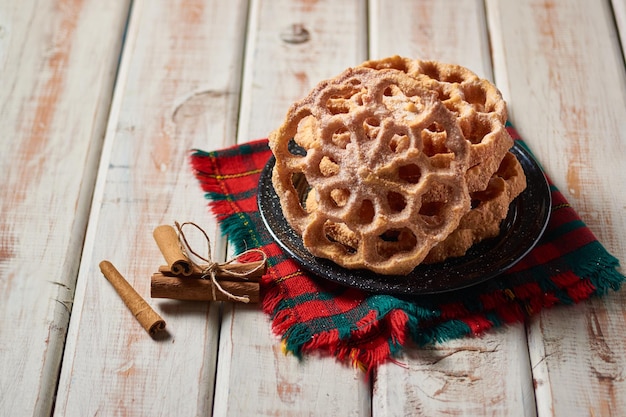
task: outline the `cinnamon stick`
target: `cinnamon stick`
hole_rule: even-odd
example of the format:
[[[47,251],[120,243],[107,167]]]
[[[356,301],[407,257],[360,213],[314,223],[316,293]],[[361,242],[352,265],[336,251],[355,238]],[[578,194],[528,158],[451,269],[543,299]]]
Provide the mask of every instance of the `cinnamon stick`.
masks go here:
[[[215,273],[216,277],[221,281],[247,281],[258,282],[265,273],[266,271],[266,263],[263,259],[259,261],[255,261],[243,263],[230,263],[220,264]],[[166,276],[176,276],[180,274],[174,273],[168,265],[163,265],[159,267],[159,272]],[[187,276],[190,278],[203,278],[204,272],[195,268],[194,267],[192,273]],[[240,277],[231,274],[245,274],[245,277]],[[200,268],[204,269],[204,265],[199,265]]]
[[[154,229],[153,236],[159,248],[172,272],[176,275],[190,276],[193,272],[194,268],[192,263],[189,259],[183,252],[180,246],[179,239],[175,229],[169,225],[160,225]]]
[[[100,262],[99,266],[104,276],[113,286],[128,308],[146,331],[152,336],[165,329],[166,323],[147,303],[135,290],[120,273],[110,262],[105,260]]]
[[[209,301],[231,301],[227,295],[215,289],[211,280],[186,277],[167,276],[162,273],[154,273],[151,278],[151,298],[164,298],[180,300]],[[260,287],[258,282],[232,281],[220,280],[219,284],[224,290],[233,295],[238,296],[248,296],[250,303],[259,303],[259,297]]]

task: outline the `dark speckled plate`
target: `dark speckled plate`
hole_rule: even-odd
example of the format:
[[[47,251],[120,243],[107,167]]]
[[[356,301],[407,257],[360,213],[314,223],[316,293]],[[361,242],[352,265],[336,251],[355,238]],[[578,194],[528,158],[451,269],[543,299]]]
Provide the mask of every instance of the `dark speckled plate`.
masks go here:
[[[533,248],[545,229],[550,214],[551,204],[550,189],[541,169],[531,155],[517,143],[511,150],[519,160],[525,172],[528,184],[526,190],[511,203],[508,216],[502,223],[500,235],[475,245],[462,257],[449,259],[444,262],[430,265],[420,265],[406,276],[384,276],[365,270],[352,270],[346,269],[328,260],[315,257],[306,250],[299,235],[289,226],[283,215],[279,200],[271,181],[271,173],[275,161],[273,156],[262,172],[259,183],[258,201],[260,213],[267,229],[280,246],[305,269],[318,276],[348,286],[362,289],[369,292],[408,296],[436,294],[460,289],[481,283],[496,277],[516,263]]]

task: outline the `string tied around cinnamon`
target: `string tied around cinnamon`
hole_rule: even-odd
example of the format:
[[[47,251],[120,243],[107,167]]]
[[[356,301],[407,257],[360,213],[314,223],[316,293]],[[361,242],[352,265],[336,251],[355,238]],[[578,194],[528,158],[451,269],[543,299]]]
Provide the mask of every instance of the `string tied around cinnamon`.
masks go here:
[[[231,293],[222,287],[217,279],[217,274],[230,276],[246,280],[252,275],[265,268],[265,264],[267,260],[267,255],[261,249],[250,249],[223,263],[213,261],[211,249],[211,242],[209,237],[205,230],[194,222],[184,222],[181,224],[175,221],[181,251],[186,255],[193,267],[201,271],[203,279],[210,279],[213,285],[211,285],[214,299],[216,295],[216,290],[219,291],[229,299],[244,303],[249,303],[250,299],[248,295],[239,296]],[[207,243],[207,255],[206,257],[199,254],[191,247],[183,230],[183,227],[188,225],[194,227],[202,233]],[[245,272],[239,272],[224,268],[224,266],[235,262],[241,257],[255,253],[259,254],[262,258],[262,262],[255,267]],[[195,262],[189,254],[207,263],[201,265]]]

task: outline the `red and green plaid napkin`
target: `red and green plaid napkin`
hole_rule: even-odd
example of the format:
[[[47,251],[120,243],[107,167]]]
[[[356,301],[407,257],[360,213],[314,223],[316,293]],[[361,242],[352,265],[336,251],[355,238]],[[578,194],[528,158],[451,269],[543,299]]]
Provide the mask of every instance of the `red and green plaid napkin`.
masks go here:
[[[604,295],[609,289],[618,290],[625,277],[618,272],[619,262],[605,250],[554,185],[550,183],[553,207],[549,224],[541,240],[531,253],[502,276],[471,288],[448,293],[443,297],[425,297],[409,300],[389,295],[371,294],[343,286],[309,275],[284,253],[266,230],[258,212],[256,193],[260,173],[271,155],[266,140],[260,140],[213,152],[194,151],[190,160],[222,231],[239,252],[252,248],[261,248],[268,256],[268,271],[262,281],[262,309],[272,317],[273,330],[280,335],[287,350],[297,355],[316,350],[327,352],[343,360],[348,359],[368,370],[394,357],[410,338],[420,345],[478,334],[498,325],[520,321],[544,308],[559,304],[573,304],[595,295]],[[510,125],[509,131],[515,140],[522,140]]]

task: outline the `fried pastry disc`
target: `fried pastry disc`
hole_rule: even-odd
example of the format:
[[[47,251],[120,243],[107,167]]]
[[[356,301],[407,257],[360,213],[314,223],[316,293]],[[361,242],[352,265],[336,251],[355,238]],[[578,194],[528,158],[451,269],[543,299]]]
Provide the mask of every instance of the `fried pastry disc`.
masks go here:
[[[269,136],[270,146],[276,159],[272,179],[286,219],[296,232],[302,236],[304,245],[313,255],[329,259],[346,268],[353,269],[365,268],[381,274],[407,274],[424,259],[430,250],[457,228],[460,220],[470,209],[470,198],[465,175],[470,166],[470,144],[465,138],[455,115],[439,99],[436,92],[425,89],[423,83],[401,71],[392,69],[383,71],[360,67],[346,70],[336,78],[322,82],[306,97],[291,107],[282,126]],[[328,236],[328,227],[344,228],[353,233],[353,244],[347,245]],[[302,202],[307,188],[315,189],[315,207],[307,209]],[[303,155],[291,150],[294,143],[301,148]]]

